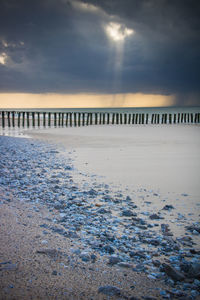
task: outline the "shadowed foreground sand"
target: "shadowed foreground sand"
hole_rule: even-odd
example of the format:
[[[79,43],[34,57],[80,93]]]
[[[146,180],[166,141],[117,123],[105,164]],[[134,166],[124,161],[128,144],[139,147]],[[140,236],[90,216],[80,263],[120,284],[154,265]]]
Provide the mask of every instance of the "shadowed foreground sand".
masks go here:
[[[1,263],[0,278],[0,299],[4,300],[9,299],[81,299],[128,299],[132,296],[138,297],[147,296],[153,296],[159,299],[159,291],[154,290],[157,287],[164,288],[160,282],[148,278],[143,274],[136,273],[131,270],[107,265],[100,261],[94,263],[81,261],[75,254],[73,255],[70,249],[73,245],[73,241],[65,238],[57,234],[38,226],[41,223],[52,224],[50,220],[56,216],[57,212],[49,212],[46,208],[20,202],[12,198],[12,202],[5,203],[0,205],[1,224],[0,247]],[[116,286],[122,290],[122,296],[108,296],[98,293],[98,287],[108,285]],[[43,253],[37,253],[37,251],[43,252],[44,249],[49,249]]]

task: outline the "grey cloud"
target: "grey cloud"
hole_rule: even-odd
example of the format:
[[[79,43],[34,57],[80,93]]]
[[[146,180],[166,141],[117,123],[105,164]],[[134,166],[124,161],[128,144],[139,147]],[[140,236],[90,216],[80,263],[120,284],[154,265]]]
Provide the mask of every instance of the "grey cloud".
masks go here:
[[[0,5],[0,56],[4,51],[9,57],[8,65],[0,65],[0,91],[5,92],[11,91],[16,92],[57,92],[61,93],[92,92],[96,93],[133,92],[176,94],[178,104],[188,104],[188,99],[191,99],[191,103],[199,104],[200,84],[200,27],[199,16],[200,6],[198,1],[174,0],[121,0],[81,1],[101,8],[95,11],[78,9],[72,4],[73,0],[36,0],[32,1],[22,0],[1,0]],[[125,43],[121,72],[119,76],[120,84],[114,84],[114,61],[117,49],[111,47],[102,25],[111,22],[119,22],[135,30],[135,35]]]

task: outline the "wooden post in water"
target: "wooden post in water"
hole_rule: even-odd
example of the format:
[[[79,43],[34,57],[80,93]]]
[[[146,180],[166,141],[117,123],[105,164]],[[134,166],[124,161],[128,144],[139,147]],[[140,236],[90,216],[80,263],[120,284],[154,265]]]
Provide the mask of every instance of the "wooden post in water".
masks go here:
[[[82,113],[82,126],[85,126],[85,113]]]
[[[135,119],[135,124],[138,124],[138,114],[136,112]]]
[[[123,120],[122,113],[120,113],[120,124],[123,124]]]
[[[54,112],[54,127],[58,126],[57,125],[57,114],[58,113]]]
[[[32,126],[35,127],[35,112],[32,112]]]
[[[20,122],[21,114],[22,113],[18,112],[18,127],[20,127]]]
[[[43,127],[46,127],[46,112],[43,112]]]
[[[190,123],[190,114],[188,112],[187,117],[187,122]]]
[[[178,113],[177,123],[180,123],[180,113]]]
[[[139,124],[141,124],[141,113],[139,113]]]
[[[105,113],[103,113],[103,126],[105,123]]]
[[[60,128],[61,124],[61,113],[59,111],[58,116],[58,125]]]
[[[29,120],[29,112],[27,112],[27,127],[31,126],[30,125]]]
[[[191,123],[193,123],[193,113],[191,113]]]
[[[162,118],[161,123],[164,124],[164,114],[162,114]]]
[[[116,123],[115,122],[115,113],[112,113],[112,124]]]
[[[80,128],[81,124],[81,113],[79,111],[78,116],[78,125]]]
[[[51,112],[49,112],[48,115],[48,126],[51,127]]]
[[[88,127],[89,123],[89,113],[87,113],[87,119],[86,124]]]
[[[107,124],[110,124],[110,113],[107,113]]]
[[[184,115],[185,114],[181,113],[181,123],[183,123]]]
[[[131,124],[131,114],[128,114],[128,124]]]
[[[186,113],[184,113],[184,123],[186,123]]]
[[[151,119],[151,124],[153,124],[154,120],[154,114],[152,114]]]
[[[144,124],[144,114],[142,114],[142,124]]]
[[[72,113],[70,111],[69,115],[70,119],[70,126],[71,128],[73,124],[72,119]]]
[[[90,113],[90,125],[94,124],[93,123],[93,113]]]
[[[146,115],[146,124],[148,124],[148,119],[149,115],[147,113]]]
[[[13,110],[12,115],[12,127],[15,127],[15,112]]]
[[[75,111],[74,113],[74,126],[76,127],[77,126],[76,113]]]
[[[116,113],[116,124],[119,124],[119,113]]]
[[[172,124],[172,114],[169,114],[169,124]]]
[[[135,114],[132,114],[132,124],[135,124]]]
[[[67,128],[68,124],[68,113],[65,114],[66,118],[65,121],[65,125]]]
[[[22,112],[22,126],[25,127],[25,112]]]
[[[5,125],[5,113],[6,112],[2,111],[2,126],[4,129]]]
[[[176,123],[176,113],[174,113],[174,120],[173,121],[175,125]]]
[[[99,114],[95,113],[95,125],[99,124],[98,123],[98,115]]]
[[[40,112],[37,112],[37,124],[39,128],[40,126]]]
[[[124,124],[127,124],[127,115],[128,114],[124,113]]]
[[[7,113],[8,127],[12,126],[11,125],[10,120],[10,112],[7,112]]]
[[[61,113],[61,126],[64,127],[64,113]]]

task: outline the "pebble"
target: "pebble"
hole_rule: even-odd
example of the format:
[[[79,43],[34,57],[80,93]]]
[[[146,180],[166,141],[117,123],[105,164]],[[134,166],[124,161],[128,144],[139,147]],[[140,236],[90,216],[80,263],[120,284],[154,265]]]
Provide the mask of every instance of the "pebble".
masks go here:
[[[103,286],[99,287],[98,292],[99,293],[106,294],[104,295],[111,296],[119,296],[121,295],[121,291],[118,287],[112,286],[106,285],[108,286]]]
[[[97,178],[92,182],[88,181],[79,185],[74,182],[73,175],[76,171],[73,166],[73,161],[64,156],[51,145],[44,144],[38,141],[4,137],[0,137],[0,151],[1,155],[0,168],[0,188],[5,192],[2,201],[11,201],[11,195],[24,202],[31,202],[34,206],[33,210],[40,212],[40,205],[45,205],[51,212],[56,210],[58,215],[51,220],[53,226],[48,225],[50,221],[37,225],[45,229],[44,234],[52,233],[61,235],[75,243],[71,253],[79,256],[85,262],[94,262],[101,256],[112,268],[119,267],[129,267],[137,272],[145,272],[153,278],[162,278],[164,269],[165,279],[171,286],[178,281],[179,291],[183,290],[184,280],[190,280],[196,283],[187,287],[188,294],[193,290],[197,291],[199,275],[199,268],[198,263],[200,256],[200,251],[193,248],[193,244],[200,233],[200,223],[190,223],[186,216],[177,212],[177,216],[173,221],[183,226],[187,220],[185,236],[173,238],[167,222],[160,224],[160,220],[170,211],[176,209],[171,205],[165,205],[161,212],[154,213],[154,201],[146,201],[145,196],[154,195],[157,202],[161,198],[160,194],[142,189],[138,193],[143,206],[139,207],[133,203],[134,197],[124,194],[122,190],[112,193],[112,188],[106,184],[98,184]],[[37,253],[56,258],[63,254],[56,249],[38,249]],[[1,262],[0,271],[16,269],[16,264]],[[114,293],[116,286],[99,287],[101,291]],[[188,273],[181,269],[184,259],[188,260]],[[167,267],[160,262],[160,255],[168,259]],[[47,244],[47,240],[42,240],[42,244]],[[185,197],[189,195],[185,194],[181,195]],[[158,256],[158,260],[152,259]]]

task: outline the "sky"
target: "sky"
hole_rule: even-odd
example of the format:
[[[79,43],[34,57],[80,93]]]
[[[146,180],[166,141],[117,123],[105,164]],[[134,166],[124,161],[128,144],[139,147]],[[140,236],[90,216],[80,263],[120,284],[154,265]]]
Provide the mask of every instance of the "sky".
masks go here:
[[[154,106],[181,105],[200,106],[200,1],[196,0],[36,0],[32,1],[22,0],[0,0],[0,107],[37,107],[120,106]]]

